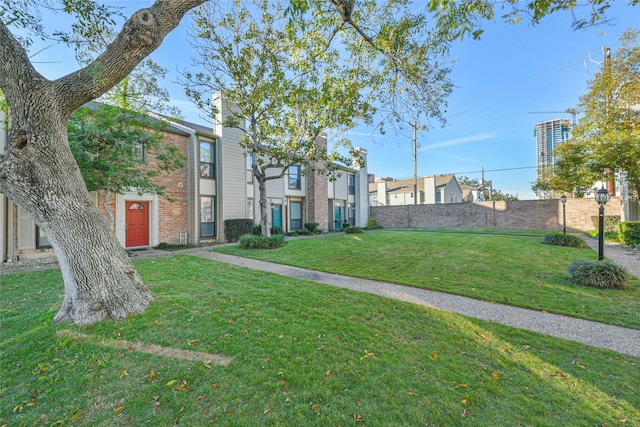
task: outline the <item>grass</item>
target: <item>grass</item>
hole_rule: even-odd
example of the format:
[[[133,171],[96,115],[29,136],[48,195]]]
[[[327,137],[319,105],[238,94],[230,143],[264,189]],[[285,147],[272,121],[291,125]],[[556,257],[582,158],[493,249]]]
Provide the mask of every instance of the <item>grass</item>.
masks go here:
[[[157,297],[145,313],[117,322],[104,322],[87,327],[50,323],[62,300],[62,280],[58,269],[2,276],[0,425],[17,426],[55,425],[74,426],[176,425],[195,426],[364,426],[453,426],[518,425],[537,426],[640,425],[640,359],[563,340],[380,297],[217,263],[196,257],[176,256],[160,260],[137,260],[136,266]],[[139,352],[135,343],[152,344],[179,351],[198,351],[231,358],[227,366]],[[114,349],[113,342],[130,342],[129,346]]]
[[[597,253],[591,250],[546,245],[542,244],[542,234],[534,236],[488,234],[472,231],[451,233],[404,229],[370,231],[357,235],[338,234],[315,239],[290,240],[285,247],[270,251],[247,251],[235,246],[222,247],[217,251],[339,274],[400,284],[466,296],[484,300],[640,329],[640,280],[630,279],[626,292],[581,287],[571,283],[567,276],[567,266],[573,261],[580,259],[597,259]]]

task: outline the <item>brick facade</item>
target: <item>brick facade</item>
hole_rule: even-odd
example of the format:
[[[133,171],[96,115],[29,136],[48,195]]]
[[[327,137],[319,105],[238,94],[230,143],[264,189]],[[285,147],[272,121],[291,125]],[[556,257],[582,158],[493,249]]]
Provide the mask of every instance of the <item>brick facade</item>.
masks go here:
[[[560,200],[529,200],[525,201],[491,201],[471,203],[395,206],[378,206],[370,208],[370,213],[379,225],[386,227],[467,228],[493,228],[547,230],[562,230],[563,226],[562,204]],[[596,228],[599,207],[595,200],[590,199],[568,199],[566,203],[566,221],[567,231],[580,232]],[[605,209],[605,216],[621,216],[621,198],[612,196]]]

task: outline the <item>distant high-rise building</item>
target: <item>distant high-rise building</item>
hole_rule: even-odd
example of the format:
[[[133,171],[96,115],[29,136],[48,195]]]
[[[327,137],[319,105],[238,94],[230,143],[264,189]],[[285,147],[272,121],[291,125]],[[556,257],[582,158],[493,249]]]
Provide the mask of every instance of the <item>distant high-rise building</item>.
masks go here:
[[[569,128],[567,119],[556,119],[537,123],[535,128],[536,148],[538,178],[542,177],[545,171],[555,166],[556,158],[552,155],[555,148],[569,139]],[[544,199],[553,197],[552,193],[539,191],[536,195],[538,199]]]

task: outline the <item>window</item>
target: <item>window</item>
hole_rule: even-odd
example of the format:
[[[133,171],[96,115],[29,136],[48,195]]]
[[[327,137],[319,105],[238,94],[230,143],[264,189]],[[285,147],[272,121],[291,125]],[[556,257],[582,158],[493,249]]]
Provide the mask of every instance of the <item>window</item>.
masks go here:
[[[290,215],[291,229],[296,230],[302,229],[302,203],[299,201],[290,201],[290,211],[291,211]]]
[[[215,170],[214,169],[214,145],[212,142],[202,141],[200,143],[200,176],[202,177],[213,178]]]
[[[50,248],[52,247],[50,242],[43,230],[38,226],[36,226],[36,248],[39,249],[43,249]]]
[[[254,200],[252,199],[247,199],[247,218],[253,220],[254,218]]]
[[[247,170],[246,175],[247,183],[251,184],[252,182],[253,184],[253,153],[249,152],[246,155],[246,166]]]
[[[301,189],[301,172],[300,167],[299,165],[289,166],[289,189]]]
[[[134,158],[141,161],[142,163],[146,163],[147,160],[146,155],[146,151],[144,147],[144,144],[140,143],[139,143],[135,145],[133,149],[134,153]]]
[[[348,217],[348,222],[350,226],[355,226],[355,217],[356,207],[354,203],[350,203],[349,202],[347,211]]]
[[[210,196],[200,196],[200,209],[201,213],[200,218],[200,237],[206,238],[215,236],[215,224],[214,220],[215,216],[215,198]]]
[[[435,202],[437,203],[441,203],[442,199],[441,201],[442,196],[440,191],[436,191],[435,196]]]
[[[347,175],[348,181],[348,194],[350,195],[354,195],[355,193],[355,174],[349,174]]]

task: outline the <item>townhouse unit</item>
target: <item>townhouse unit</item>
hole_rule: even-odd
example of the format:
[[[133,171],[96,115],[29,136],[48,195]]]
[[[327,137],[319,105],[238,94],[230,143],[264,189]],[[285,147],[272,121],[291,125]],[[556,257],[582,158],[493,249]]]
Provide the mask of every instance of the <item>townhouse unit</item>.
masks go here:
[[[124,248],[139,249],[157,246],[161,243],[178,244],[225,243],[224,224],[225,219],[251,218],[257,223],[259,218],[258,187],[248,167],[250,161],[240,143],[241,130],[217,125],[209,127],[184,121],[175,122],[169,121],[163,130],[165,141],[178,147],[186,160],[184,168],[157,177],[157,183],[165,187],[165,195],[139,194],[136,189],[120,194],[112,194],[107,202],[114,215],[114,232]],[[340,230],[345,224],[365,226],[369,215],[367,171],[366,165],[359,169],[341,165],[334,181],[321,173],[304,171],[301,166],[291,166],[282,178],[268,181],[267,195],[272,224],[286,231],[302,230],[306,222],[317,222],[322,231]],[[0,192],[0,262],[23,261],[54,256],[45,234],[18,206]],[[0,116],[0,155],[6,147],[6,130],[3,124],[4,117]],[[104,191],[89,193],[97,205],[104,206]],[[213,98],[220,114],[227,114],[226,105],[219,99]],[[366,160],[366,151],[361,150],[362,157]]]
[[[369,202],[371,206],[391,206],[423,204],[460,203],[464,201],[463,194],[461,188],[453,174],[445,175],[434,175],[418,177],[416,181],[413,179],[396,180],[391,178],[380,178],[369,184]],[[417,200],[415,195],[414,187],[417,192]]]

